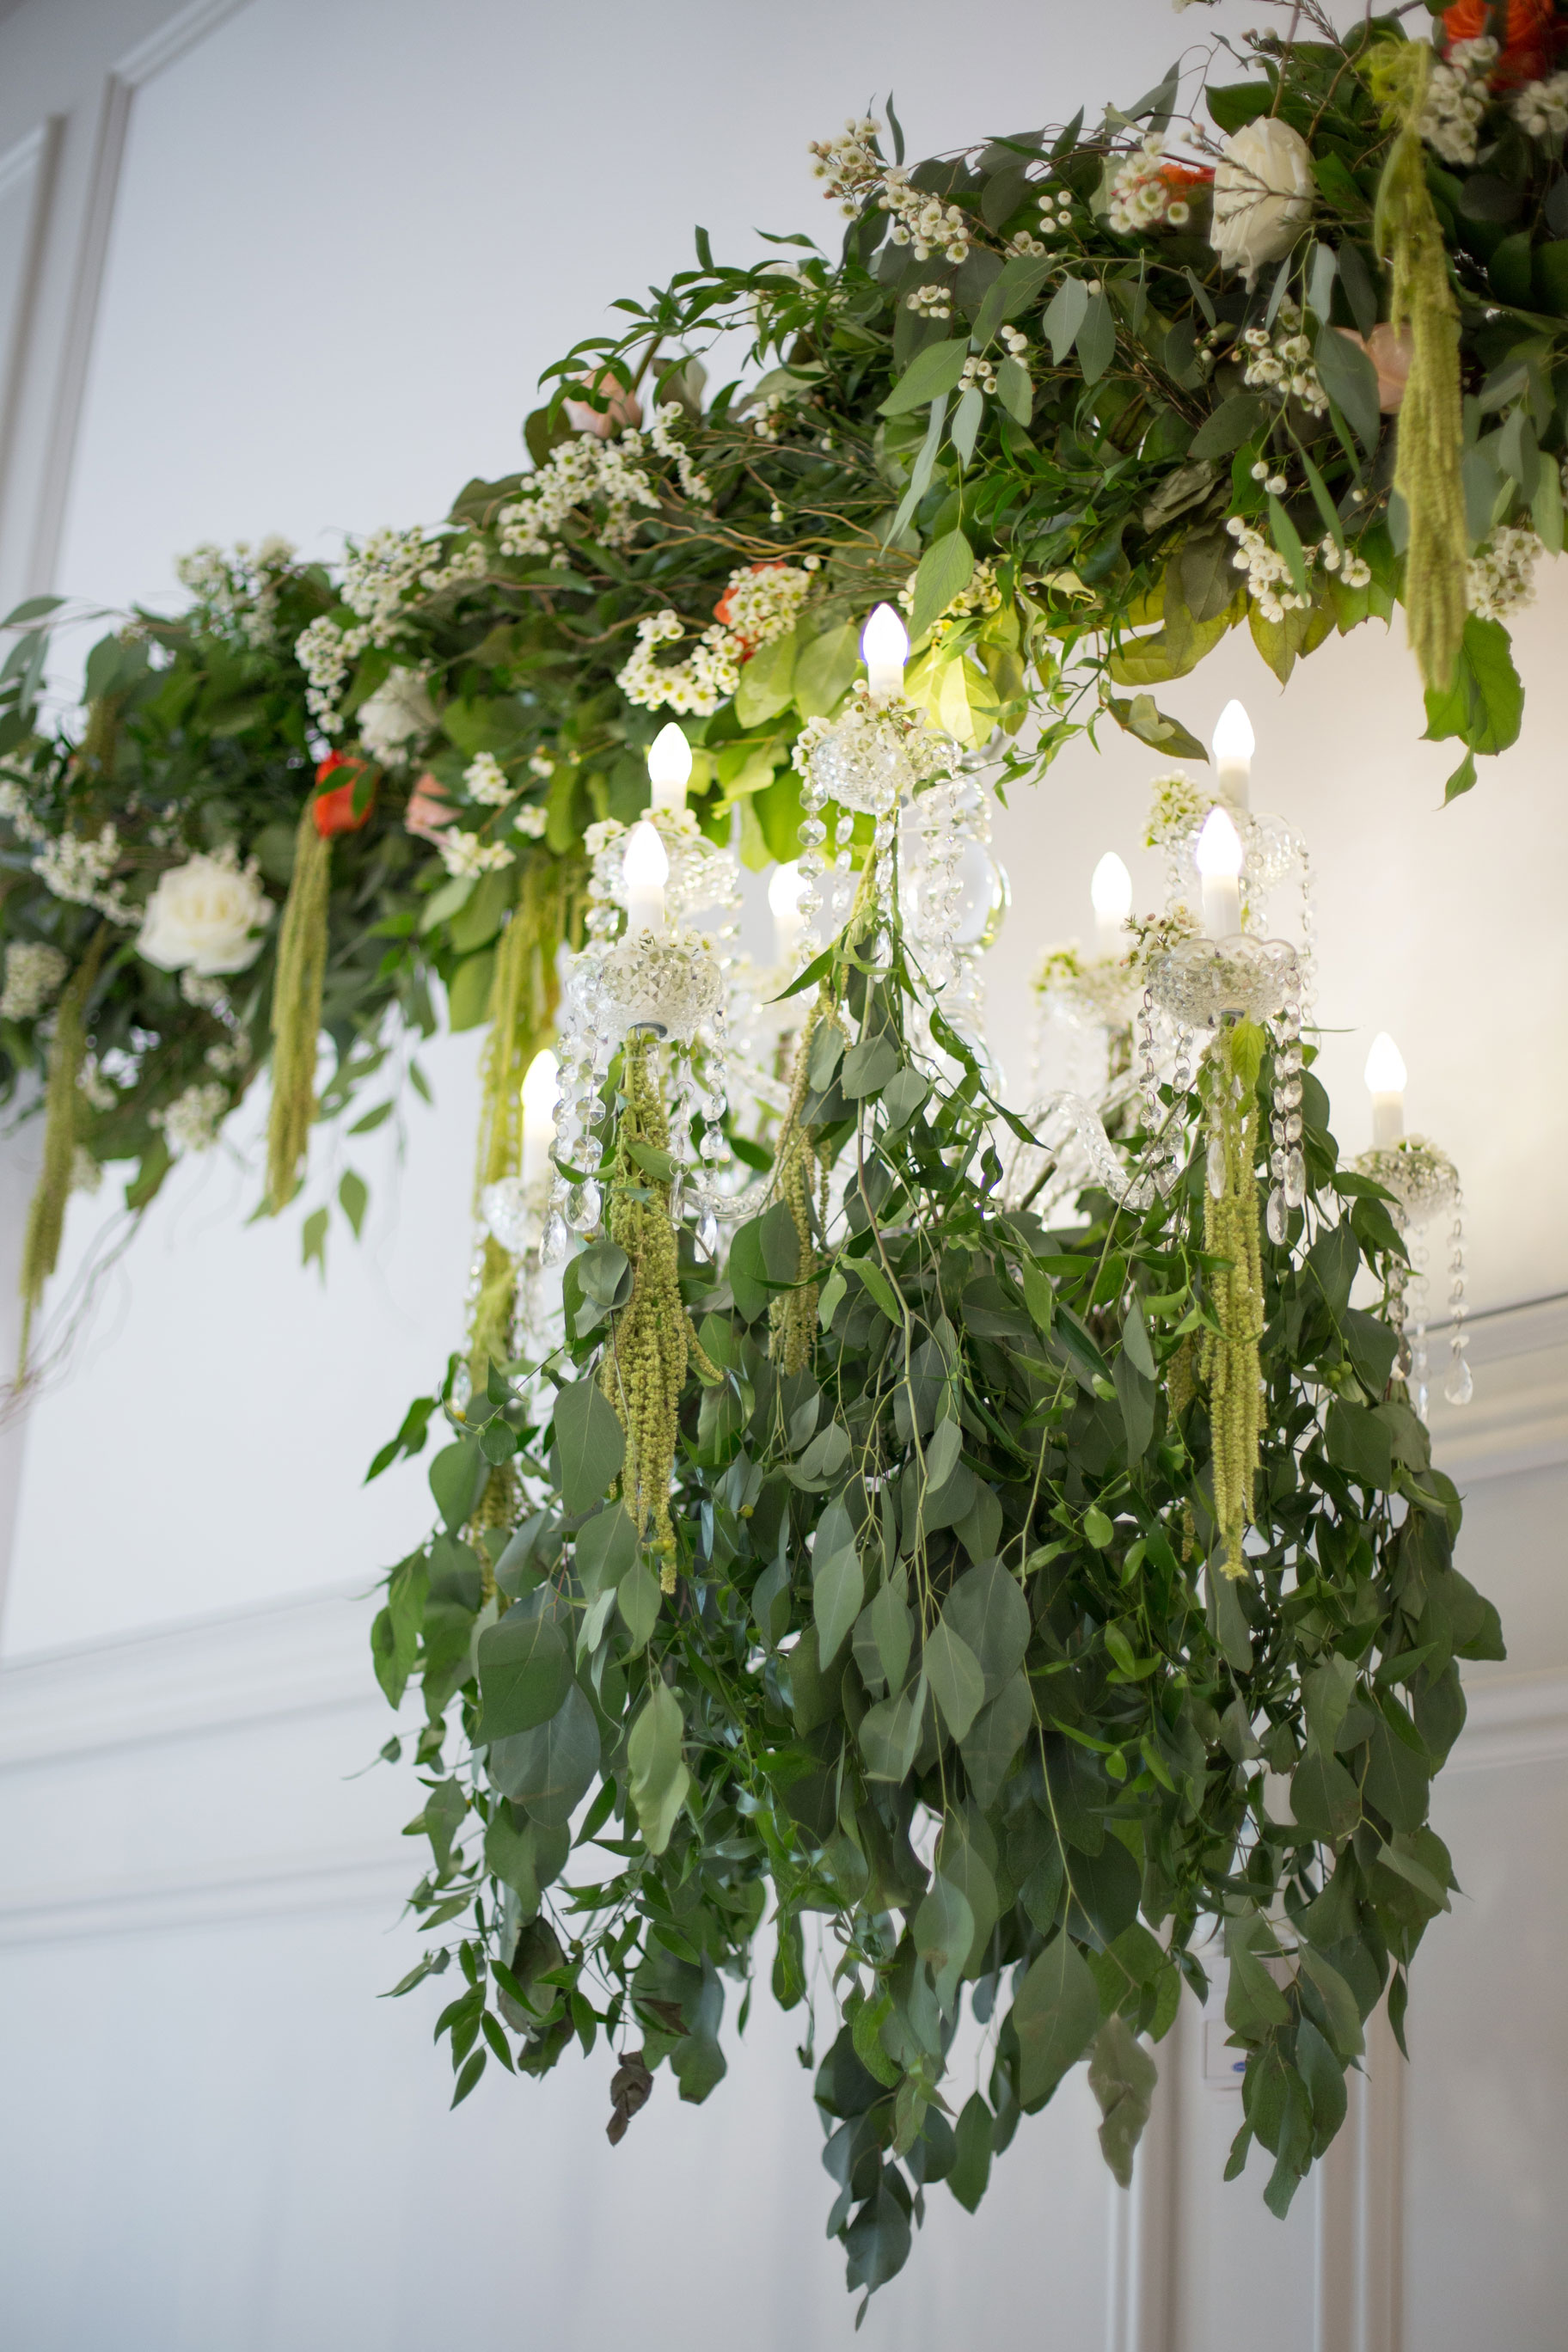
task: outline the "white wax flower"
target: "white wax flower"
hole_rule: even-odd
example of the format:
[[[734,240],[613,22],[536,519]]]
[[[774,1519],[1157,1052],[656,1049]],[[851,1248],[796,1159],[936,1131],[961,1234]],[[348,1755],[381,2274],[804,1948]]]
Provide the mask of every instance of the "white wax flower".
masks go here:
[[[357,715],[361,744],[370,756],[385,764],[397,764],[405,756],[405,749],[413,740],[428,732],[435,726],[436,713],[422,678],[415,671],[394,667],[382,686],[363,703]]]
[[[252,866],[241,870],[232,848],[215,855],[196,854],[185,864],[162,875],[147,904],[137,948],[145,960],[165,971],[191,970],[203,976],[237,971],[248,968],[261,950],[260,931],[270,919],[271,906]]]
[[[1293,246],[1310,216],[1314,190],[1310,152],[1300,133],[1277,118],[1263,118],[1245,126],[1224,142],[1223,156],[1215,175],[1211,240],[1224,267],[1240,269],[1249,291],[1262,265],[1283,257]]]

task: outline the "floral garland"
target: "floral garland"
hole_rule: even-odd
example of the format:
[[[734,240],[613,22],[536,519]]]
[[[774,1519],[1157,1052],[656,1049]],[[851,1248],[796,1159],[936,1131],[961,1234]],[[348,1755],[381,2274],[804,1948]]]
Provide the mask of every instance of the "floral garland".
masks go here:
[[[613,2140],[668,2067],[689,2100],[721,2080],[723,1978],[748,1980],[771,1891],[775,1996],[830,2023],[816,2082],[850,2285],[872,2291],[906,2260],[925,2189],[944,2179],[971,2209],[1020,2122],[1087,2055],[1109,2162],[1124,2179],[1175,2004],[1223,1959],[1249,2140],[1269,2148],[1277,2213],[1338,2128],[1366,2016],[1385,1994],[1398,2030],[1414,1947],[1454,1885],[1426,1794],[1464,1720],[1456,1659],[1502,1654],[1495,1614],[1452,1564],[1459,1501],[1435,1469],[1397,1364],[1405,1247],[1376,1181],[1341,1167],[1299,1037],[1243,1022],[1128,1109],[1067,1226],[1005,1191],[998,1135],[1034,1150],[915,967],[878,840],[855,839],[856,912],[803,981],[818,992],[763,1174],[768,1200],[717,1265],[675,1201],[658,1048],[628,1045],[600,1088],[599,1232],[565,1270],[563,1341],[542,1364],[510,1356],[511,1260],[485,1244],[462,1368],[412,1409],[376,1467],[447,1431],[430,1469],[440,1529],[391,1573],[372,1647],[390,1702],[417,1680],[428,1869],[413,1905],[433,1944],[401,1991],[457,1964],[463,1985],[439,2018],[464,2099],[490,2063],[540,2073],[576,2038],[614,2044]],[[375,534],[331,576],[276,545],[192,559],[186,616],[136,615],[89,657],[81,728],[51,733],[37,704],[54,600],[22,608],[0,696],[0,1077],[44,1077],[47,1142],[25,1278],[37,1304],[71,1186],[128,1159],[136,1209],[273,1064],[272,1207],[289,1195],[319,1123],[389,1081],[353,1133],[391,1116],[408,1035],[490,1022],[479,1186],[516,1171],[518,1074],[552,1024],[556,948],[580,937],[589,870],[641,810],[658,714],[679,713],[692,751],[691,822],[762,867],[826,832],[802,786],[828,750],[868,736],[934,782],[956,745],[1023,780],[1104,719],[1178,759],[1204,754],[1153,696],[1243,625],[1280,679],[1327,637],[1405,604],[1433,735],[1465,746],[1450,795],[1517,736],[1522,698],[1503,626],[1541,546],[1560,552],[1568,228],[1558,12],[1511,0],[1500,44],[1466,0],[1426,48],[1381,19],[1340,37],[1310,0],[1234,84],[1175,72],[1128,112],[911,166],[868,117],[813,152],[846,223],[843,252],[731,270],[708,250],[617,337],[578,344],[527,427],[530,472],[467,488],[440,529]],[[915,648],[896,716],[860,678],[858,622],[880,597],[903,603]],[[955,2116],[942,2070],[965,1988],[990,2063]],[[758,375],[707,402],[697,348],[746,322]],[[1260,1224],[1271,1126],[1290,1120],[1300,1181]],[[1264,1768],[1291,1780],[1288,1822],[1265,1804]],[[336,1197],[357,1230],[366,1188],[345,1168]]]

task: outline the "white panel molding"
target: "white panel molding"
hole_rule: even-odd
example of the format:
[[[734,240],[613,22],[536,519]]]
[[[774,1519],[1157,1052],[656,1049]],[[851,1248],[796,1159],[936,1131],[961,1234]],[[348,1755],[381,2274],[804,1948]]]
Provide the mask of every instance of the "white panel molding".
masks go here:
[[[1552,1297],[1475,1318],[1468,1326],[1475,1392],[1469,1404],[1456,1409],[1441,1398],[1441,1383],[1447,1353],[1448,1326],[1434,1327],[1428,1336],[1432,1382],[1431,1425],[1435,1463],[1460,1486],[1568,1462],[1568,1297]]]
[[[391,1917],[406,1892],[411,1874],[408,1854],[384,1840],[374,1848],[326,1851],[304,1859],[296,1854],[262,1855],[231,1865],[207,1867],[0,1894],[0,1949],[136,1934],[180,1932],[251,1920],[365,1908]]]
[[[23,377],[36,317],[47,233],[54,196],[64,123],[53,115],[37,124],[0,157],[0,201],[20,199],[27,204],[27,224],[24,238],[22,266],[4,349],[0,351],[0,518],[4,514],[12,453],[17,433]]]
[[[41,467],[28,580],[35,592],[52,587],[63,533],[134,94],[246,4],[247,0],[194,0],[115,61],[103,84],[49,428]]]

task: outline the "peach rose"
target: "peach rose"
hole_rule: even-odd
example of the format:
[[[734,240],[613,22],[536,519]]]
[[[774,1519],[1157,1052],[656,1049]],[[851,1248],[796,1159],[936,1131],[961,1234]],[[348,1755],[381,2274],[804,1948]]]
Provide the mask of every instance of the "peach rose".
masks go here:
[[[1402,405],[1414,357],[1414,341],[1409,330],[1396,331],[1390,322],[1381,322],[1364,338],[1353,330],[1341,328],[1336,331],[1365,352],[1376,371],[1380,411],[1385,414],[1396,414]]]
[[[411,835],[435,844],[438,842],[443,832],[453,821],[456,814],[441,784],[431,773],[426,772],[419,776],[411,793],[405,818],[405,830]]]

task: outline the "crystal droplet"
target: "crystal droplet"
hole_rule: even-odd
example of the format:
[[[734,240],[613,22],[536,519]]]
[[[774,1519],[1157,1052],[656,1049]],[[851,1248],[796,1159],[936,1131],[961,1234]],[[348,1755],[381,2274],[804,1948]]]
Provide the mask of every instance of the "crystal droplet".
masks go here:
[[[1288,1234],[1288,1217],[1285,1193],[1279,1185],[1270,1190],[1267,1205],[1266,1219],[1268,1238],[1277,1246],[1284,1246]]]
[[[1287,1204],[1294,1209],[1304,1205],[1307,1191],[1307,1177],[1303,1152],[1298,1148],[1288,1152],[1284,1179],[1284,1192]]]
[[[1209,1139],[1206,1156],[1206,1172],[1209,1190],[1216,1200],[1224,1197],[1226,1182],[1226,1157],[1223,1142],[1217,1135]]]
[[[1444,1383],[1444,1395],[1447,1402],[1456,1406],[1461,1406],[1469,1402],[1473,1397],[1474,1383],[1468,1360],[1462,1353],[1453,1360]]]
[[[580,1234],[589,1233],[599,1223],[602,1207],[602,1198],[599,1185],[591,1180],[573,1188],[568,1194],[565,1208],[565,1221],[571,1229]]]
[[[700,1220],[697,1227],[696,1237],[699,1247],[711,1259],[716,1257],[719,1240],[718,1220],[710,1210],[705,1212]]]
[[[567,1244],[567,1232],[563,1219],[558,1211],[552,1211],[546,1222],[541,1245],[541,1263],[547,1267],[560,1266],[564,1261]]]

